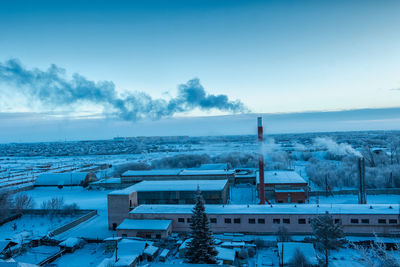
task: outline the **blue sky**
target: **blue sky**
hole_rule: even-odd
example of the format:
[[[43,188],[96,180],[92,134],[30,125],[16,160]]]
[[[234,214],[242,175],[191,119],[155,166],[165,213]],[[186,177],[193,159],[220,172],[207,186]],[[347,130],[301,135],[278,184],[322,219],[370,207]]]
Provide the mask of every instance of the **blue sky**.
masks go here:
[[[239,100],[255,113],[277,113],[398,107],[400,100],[400,67],[400,1],[394,1],[170,1],[16,1],[0,1],[0,63],[15,57],[27,68],[47,69],[52,63],[67,70],[67,76],[77,72],[92,81],[111,80],[120,94],[136,91],[144,92],[155,98],[170,98],[176,95],[177,86],[195,77],[199,78],[206,91],[213,94],[226,94],[230,99]],[[17,93],[19,89],[0,82],[0,112],[51,112],[48,108],[27,104],[30,100]],[[205,111],[193,110],[176,116],[220,115],[226,113],[215,110]],[[84,106],[85,113],[99,112],[95,106]]]

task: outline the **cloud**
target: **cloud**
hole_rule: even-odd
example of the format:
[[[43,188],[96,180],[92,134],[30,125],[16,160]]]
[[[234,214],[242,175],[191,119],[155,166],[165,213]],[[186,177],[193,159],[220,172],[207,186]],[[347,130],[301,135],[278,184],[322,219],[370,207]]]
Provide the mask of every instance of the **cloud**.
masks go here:
[[[116,91],[114,83],[109,81],[91,81],[78,74],[73,74],[71,79],[67,79],[65,70],[53,64],[47,70],[33,69],[26,69],[17,59],[12,59],[0,64],[0,83],[6,83],[12,86],[18,92],[13,92],[22,94],[32,100],[39,103],[46,108],[66,108],[83,103],[88,103],[97,105],[102,107],[104,114],[117,116],[125,120],[137,121],[144,118],[159,119],[165,117],[169,117],[177,113],[189,111],[197,108],[201,110],[207,110],[216,109],[222,111],[233,113],[238,113],[249,112],[243,103],[238,100],[234,101],[230,100],[227,95],[216,95],[207,93],[201,84],[199,79],[195,78],[184,84],[178,86],[177,96],[168,100],[162,99],[154,99],[149,95],[144,92],[129,93],[121,97]]]

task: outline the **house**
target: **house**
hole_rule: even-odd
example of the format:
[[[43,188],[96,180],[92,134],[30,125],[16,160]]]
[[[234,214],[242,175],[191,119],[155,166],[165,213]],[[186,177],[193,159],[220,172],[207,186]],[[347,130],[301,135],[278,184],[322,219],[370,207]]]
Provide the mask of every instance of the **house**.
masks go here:
[[[216,257],[218,260],[222,261],[222,264],[231,265],[233,265],[236,257],[236,251],[233,249],[226,248],[220,247],[216,247],[218,254]]]

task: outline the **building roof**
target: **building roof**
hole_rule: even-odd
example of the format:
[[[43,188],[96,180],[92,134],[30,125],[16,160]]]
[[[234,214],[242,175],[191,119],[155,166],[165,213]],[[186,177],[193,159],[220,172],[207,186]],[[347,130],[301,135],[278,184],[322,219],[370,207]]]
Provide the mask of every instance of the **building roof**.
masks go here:
[[[231,170],[219,169],[210,169],[206,168],[206,169],[197,168],[195,169],[165,169],[143,170],[130,170],[125,172],[120,176],[123,177],[131,177],[154,176],[170,176],[187,175],[185,176],[191,175],[195,176],[208,175],[210,176],[215,175],[233,175],[235,171]]]
[[[198,170],[188,169],[186,170],[181,170],[183,171],[178,174],[181,176],[201,176],[206,175],[210,176],[217,175],[234,175],[235,172],[232,170]]]
[[[207,170],[228,170],[228,164],[226,163],[216,163],[212,164],[203,164],[199,167],[196,169]]]
[[[305,192],[304,189],[300,188],[301,189],[275,189],[275,192],[278,193],[297,193],[295,192],[303,193]]]
[[[143,181],[131,186],[124,189],[113,191],[108,194],[115,195],[124,195],[129,194],[133,192],[144,192],[177,191],[196,191],[198,186],[202,191],[219,191],[223,190],[228,182],[227,180],[166,180],[168,181],[162,180],[164,181]]]
[[[46,173],[40,174],[37,178],[35,182],[35,185],[53,186],[62,185],[79,185],[83,182],[85,181],[86,177],[88,174],[88,172],[66,172],[62,173]]]
[[[129,219],[125,219],[117,228],[117,230],[125,229],[134,230],[167,230],[170,225],[172,221],[170,220],[143,220]]]
[[[264,183],[267,184],[303,184],[307,183],[297,172],[293,171],[274,170],[272,171],[265,171],[264,174]],[[256,175],[257,183],[258,185],[259,181],[259,172],[257,172],[257,177]]]
[[[277,204],[275,205],[205,205],[207,214],[323,214],[327,211],[331,214],[398,214],[400,204],[320,204]],[[129,213],[136,214],[192,214],[193,205],[140,205]]]
[[[121,176],[174,176],[179,174],[182,170],[183,169],[157,169],[153,170],[129,170],[123,173]]]

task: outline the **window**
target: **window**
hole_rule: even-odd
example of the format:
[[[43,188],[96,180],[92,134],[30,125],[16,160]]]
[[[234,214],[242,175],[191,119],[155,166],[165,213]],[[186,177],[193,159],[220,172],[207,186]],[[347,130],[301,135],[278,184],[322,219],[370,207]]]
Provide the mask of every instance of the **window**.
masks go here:
[[[280,219],[273,219],[273,224],[280,224]]]
[[[397,219],[389,219],[389,224],[397,224]]]
[[[127,237],[127,234],[122,234],[122,237]]]
[[[224,220],[226,224],[230,224],[231,222],[231,218],[225,218],[225,220]]]
[[[261,218],[259,218],[258,221],[259,224],[265,224],[265,219]]]
[[[161,234],[156,234],[156,238],[159,239],[161,239]]]
[[[241,222],[240,218],[234,218],[234,223],[236,224],[240,224]]]
[[[187,218],[187,223],[191,223],[191,218]]]
[[[341,224],[342,220],[341,222],[341,219],[335,219],[334,222],[336,224]]]
[[[353,224],[358,224],[359,222],[359,220],[354,218],[349,221]]]
[[[290,219],[286,218],[284,218],[283,221],[284,224],[290,224]]]
[[[298,200],[299,205],[300,204],[305,202],[302,200]]]
[[[249,218],[248,221],[249,224],[255,224],[255,219],[253,218]]]
[[[112,225],[112,229],[115,230],[116,230],[117,226],[117,223],[113,223]]]
[[[210,218],[210,222],[213,223],[217,223],[217,219],[215,218]]]
[[[361,219],[361,223],[364,224],[369,224],[369,219]]]
[[[298,224],[306,224],[306,219],[298,219]]]
[[[283,200],[278,200],[278,203],[283,203]]]
[[[184,223],[185,222],[184,218],[178,218],[178,222],[180,223]]]
[[[378,219],[378,223],[381,224],[386,224],[386,219]]]
[[[151,234],[146,234],[146,236],[145,234],[146,238],[151,238]]]

